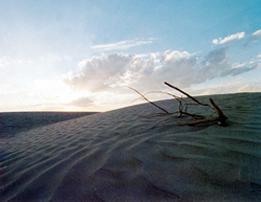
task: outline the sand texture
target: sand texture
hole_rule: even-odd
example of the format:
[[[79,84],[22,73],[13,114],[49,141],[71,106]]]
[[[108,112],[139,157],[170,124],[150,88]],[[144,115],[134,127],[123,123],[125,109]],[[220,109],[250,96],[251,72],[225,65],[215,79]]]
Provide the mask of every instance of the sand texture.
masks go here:
[[[162,116],[157,115],[158,110],[149,104],[145,104],[93,115],[86,116],[44,126],[22,132],[10,137],[1,137],[0,142],[0,201],[133,201],[261,201],[261,94],[253,93],[251,94],[219,95],[213,97],[229,118],[230,127],[210,126],[193,127],[189,126],[177,126],[177,119],[174,115]],[[171,100],[165,100],[158,103],[171,111],[175,110],[176,104]]]
[[[50,124],[75,118],[92,114],[96,113],[94,112],[4,112],[0,113],[0,138],[6,137],[8,136],[12,136],[17,133],[29,130],[30,129]]]

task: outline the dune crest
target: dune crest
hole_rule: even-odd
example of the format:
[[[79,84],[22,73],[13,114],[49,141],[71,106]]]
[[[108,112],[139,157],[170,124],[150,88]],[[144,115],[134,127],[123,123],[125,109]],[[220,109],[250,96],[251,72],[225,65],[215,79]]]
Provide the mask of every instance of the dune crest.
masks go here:
[[[157,116],[158,110],[147,103],[118,110],[83,117],[57,123],[23,132],[13,137],[0,140],[0,201],[251,201],[261,201],[261,141],[260,137],[261,127],[261,109],[260,105],[261,97],[260,93],[246,94],[218,95],[214,97],[229,118],[230,127],[219,127],[215,125],[204,127],[178,126],[176,117],[171,115],[165,116]],[[171,100],[160,101],[159,104],[170,110],[178,106]],[[207,97],[199,97],[203,102]]]

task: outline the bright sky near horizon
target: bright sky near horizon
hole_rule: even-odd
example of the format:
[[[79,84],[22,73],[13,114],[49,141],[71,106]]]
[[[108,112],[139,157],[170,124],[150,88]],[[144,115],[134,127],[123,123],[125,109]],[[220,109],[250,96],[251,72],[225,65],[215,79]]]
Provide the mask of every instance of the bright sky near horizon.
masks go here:
[[[68,0],[0,0],[0,111],[40,111],[44,110],[53,111],[82,111],[103,111],[133,104],[138,96],[125,86],[130,86],[138,89],[143,92],[168,89],[162,85],[164,80],[195,94],[207,94],[239,92],[261,92],[261,0],[183,0],[166,0],[162,1],[150,0],[78,0],[74,1]],[[149,94],[150,98],[155,99],[166,98],[161,95]]]

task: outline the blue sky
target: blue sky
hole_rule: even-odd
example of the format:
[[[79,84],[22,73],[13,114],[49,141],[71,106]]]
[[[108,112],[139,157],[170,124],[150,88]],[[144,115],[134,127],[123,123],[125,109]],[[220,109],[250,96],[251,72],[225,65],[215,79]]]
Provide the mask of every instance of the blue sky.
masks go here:
[[[261,91],[261,85],[260,77],[261,43],[261,4],[261,0],[201,1],[182,1],[166,0],[162,1],[144,0],[135,1],[119,0],[103,1],[99,0],[93,1],[45,0],[41,1],[25,0],[12,0],[8,1],[0,0],[0,81],[0,111],[43,110],[106,110],[128,105],[135,95],[125,89],[125,85],[130,85],[149,92],[149,87],[158,88],[162,87],[161,81],[167,80],[197,94],[250,91]],[[151,84],[158,82],[159,87]]]

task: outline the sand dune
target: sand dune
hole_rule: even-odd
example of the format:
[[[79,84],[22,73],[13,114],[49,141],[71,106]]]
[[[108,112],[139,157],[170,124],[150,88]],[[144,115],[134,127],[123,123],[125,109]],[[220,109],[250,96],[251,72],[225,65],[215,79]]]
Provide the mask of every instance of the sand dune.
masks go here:
[[[173,115],[163,116],[156,115],[158,111],[149,104],[145,104],[83,117],[61,122],[19,133],[12,137],[0,139],[0,192],[0,201],[261,201],[261,94],[254,93],[250,94],[222,95],[213,97],[230,119],[230,127],[221,127],[217,126],[201,127],[177,126],[177,119]],[[171,100],[158,102],[170,110],[175,110],[175,103]]]
[[[68,120],[75,118],[92,114],[96,113],[94,112],[3,112],[1,113],[0,114],[0,138],[2,138],[13,135],[20,132],[29,130],[30,129],[35,128],[57,122]]]

